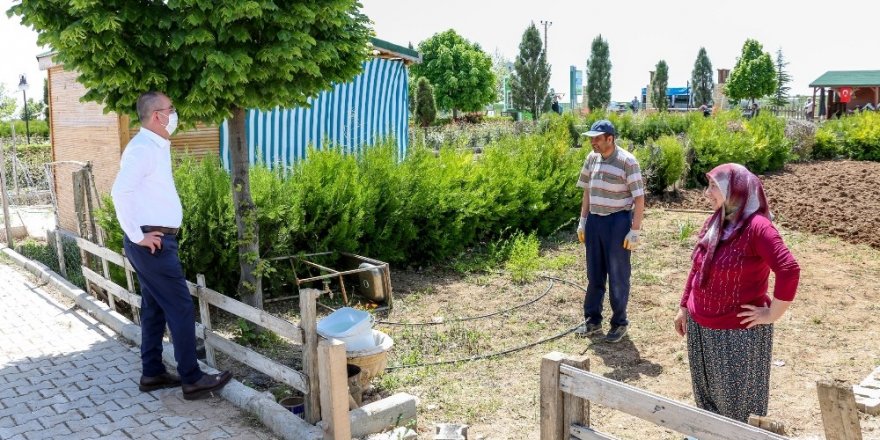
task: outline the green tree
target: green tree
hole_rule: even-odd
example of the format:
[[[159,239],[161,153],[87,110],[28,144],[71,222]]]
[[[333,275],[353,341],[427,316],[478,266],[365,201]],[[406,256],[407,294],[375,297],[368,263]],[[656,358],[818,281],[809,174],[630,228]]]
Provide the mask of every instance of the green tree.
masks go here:
[[[668,80],[668,68],[667,64],[664,60],[660,60],[655,67],[655,72],[651,84],[650,99],[653,106],[658,109],[658,111],[663,112],[667,110],[669,101],[667,96]]]
[[[422,55],[422,63],[414,65],[411,69],[414,77],[426,77],[434,88],[436,103],[440,109],[453,111],[453,118],[458,118],[458,111],[478,111],[485,105],[495,101],[495,76],[492,71],[492,59],[475,43],[471,43],[451,29],[444,32],[436,34],[419,44],[419,51]]]
[[[16,103],[15,98],[6,94],[5,84],[0,83],[0,121],[4,121],[11,117],[15,113],[16,107]]]
[[[433,122],[436,117],[436,106],[433,88],[430,83],[425,77],[420,77],[417,84],[415,118],[422,127],[427,127]]]
[[[46,108],[42,101],[36,101],[32,98],[27,99],[27,112],[23,107],[19,112],[18,119],[30,121],[42,118],[44,112]]]
[[[542,40],[539,31],[532,22],[524,33],[519,48],[519,53],[514,63],[514,72],[511,79],[511,90],[514,107],[530,111],[536,121],[544,109],[549,98],[548,94],[550,74],[550,67],[547,62]]]
[[[691,85],[693,89],[693,98],[694,106],[698,107],[704,105],[709,105],[712,101],[712,91],[714,88],[714,82],[711,62],[704,47],[701,46],[691,74]]]
[[[137,97],[148,90],[160,90],[172,98],[183,125],[201,121],[218,124],[228,118],[232,168],[231,185],[236,221],[239,259],[241,271],[238,291],[243,301],[262,307],[261,275],[269,266],[260,260],[256,209],[251,196],[247,145],[244,137],[246,108],[268,110],[277,107],[306,106],[308,99],[331,87],[332,83],[347,82],[360,72],[367,56],[370,35],[369,19],[360,12],[357,0],[320,1],[308,0],[282,4],[269,0],[174,0],[145,2],[140,0],[91,1],[23,0],[6,13],[20,16],[23,24],[38,31],[38,44],[52,47],[57,51],[56,60],[79,74],[77,79],[88,90],[83,99],[103,104],[107,110],[134,116]]]
[[[777,51],[775,63],[775,69],[777,82],[776,89],[771,99],[771,105],[779,107],[783,107],[789,105],[789,94],[790,88],[788,85],[793,79],[786,69],[786,67],[789,63],[784,59],[783,53],[781,47]]]
[[[611,90],[611,63],[608,43],[599,35],[592,41],[590,57],[587,62],[587,94],[588,106],[591,111],[600,110],[604,110],[610,102]]]
[[[775,67],[769,54],[763,51],[762,45],[754,39],[748,39],[744,44],[741,54],[731,72],[725,87],[725,93],[731,100],[736,101],[748,99],[752,105],[757,98],[767,96],[776,90],[777,81]]]

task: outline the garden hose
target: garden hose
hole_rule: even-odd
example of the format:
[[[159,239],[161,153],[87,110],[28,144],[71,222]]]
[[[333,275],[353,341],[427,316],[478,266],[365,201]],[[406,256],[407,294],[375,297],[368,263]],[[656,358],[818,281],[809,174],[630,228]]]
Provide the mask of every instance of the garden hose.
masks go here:
[[[386,372],[399,369],[442,365],[473,361],[492,357],[505,355],[526,349],[551,341],[561,338],[573,332],[585,322],[585,321],[573,327],[555,335],[530,343],[497,352],[458,359],[432,362],[392,366],[385,368]]]
[[[492,317],[516,310],[532,304],[538,301],[547,295],[551,291],[556,281],[586,291],[583,287],[569,281],[555,277],[542,275],[539,277],[549,280],[550,282],[546,289],[538,296],[528,301],[509,308],[500,310],[487,314],[469,317],[450,319],[437,322],[432,321],[428,322],[421,322],[413,323],[377,320],[376,323],[388,325],[407,326],[421,326],[440,325],[451,322],[463,322]]]
[[[418,322],[414,323],[387,321],[376,321],[376,323],[388,325],[407,326],[421,326],[440,325],[451,322],[460,322],[476,320],[491,317],[510,312],[537,302],[549,293],[554,285],[553,279],[551,280],[545,291],[538,296],[528,301],[509,308],[500,310],[487,314],[461,318],[447,319],[437,322],[432,321],[428,322]]]
[[[548,342],[561,338],[575,331],[579,327],[584,324],[585,321],[557,334],[537,341],[496,352],[472,356],[471,357],[449,360],[393,366],[385,367],[386,371],[409,368],[445,365],[478,360],[505,355],[524,350]],[[504,313],[510,311],[532,304],[536,302],[548,294],[556,282],[568,285],[586,291],[583,287],[567,280],[556,277],[541,275],[541,277],[550,281],[550,283],[545,291],[537,297],[529,301],[510,308],[483,315],[452,320],[446,322],[456,322],[480,319]],[[426,325],[437,325],[442,323],[433,322],[417,323],[405,323],[376,321],[380,323],[391,325],[415,326]]]

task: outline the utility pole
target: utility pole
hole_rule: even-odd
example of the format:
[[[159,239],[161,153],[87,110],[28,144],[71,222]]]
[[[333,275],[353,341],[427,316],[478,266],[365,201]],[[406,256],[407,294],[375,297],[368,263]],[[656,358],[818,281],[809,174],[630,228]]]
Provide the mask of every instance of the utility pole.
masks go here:
[[[544,47],[545,57],[547,54],[547,31],[548,27],[552,25],[552,22],[550,21],[541,20],[540,23],[544,28]]]

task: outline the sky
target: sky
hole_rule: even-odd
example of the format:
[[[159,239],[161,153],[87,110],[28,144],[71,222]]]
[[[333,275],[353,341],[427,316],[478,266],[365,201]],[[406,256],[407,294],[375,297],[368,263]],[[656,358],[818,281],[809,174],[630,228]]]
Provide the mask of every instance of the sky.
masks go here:
[[[820,7],[807,6],[804,2],[761,0],[741,0],[734,2],[683,0],[623,0],[602,2],[553,0],[535,1],[459,0],[362,0],[362,10],[371,20],[377,37],[404,46],[410,42],[415,45],[434,34],[451,28],[470,41],[477,42],[490,56],[497,51],[510,60],[516,57],[523,32],[533,21],[544,35],[541,20],[552,22],[547,30],[548,60],[552,66],[551,86],[558,92],[568,92],[570,64],[584,71],[592,40],[599,34],[608,41],[611,57],[612,101],[629,101],[648,83],[649,73],[660,59],[669,65],[669,86],[685,86],[700,47],[705,47],[714,69],[733,67],[747,37],[757,39],[772,56],[781,48],[793,78],[791,94],[812,94],[809,83],[828,70],[880,70],[880,29],[875,18],[880,17],[880,0],[838,0]],[[45,71],[39,70],[35,56],[45,50],[36,44],[36,32],[22,26],[17,17],[9,18],[4,14],[14,1],[0,0],[0,41],[3,47],[0,65],[0,82],[21,101],[21,94],[17,89],[19,74],[25,74],[31,86],[27,96],[41,99]]]

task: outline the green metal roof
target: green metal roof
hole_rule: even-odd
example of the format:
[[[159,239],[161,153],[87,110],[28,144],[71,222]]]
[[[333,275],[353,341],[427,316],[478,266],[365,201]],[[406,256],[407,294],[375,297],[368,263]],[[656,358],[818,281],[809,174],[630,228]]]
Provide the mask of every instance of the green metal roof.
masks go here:
[[[374,48],[382,53],[401,58],[408,62],[421,63],[421,55],[415,50],[373,37],[371,39],[371,43]]]
[[[852,86],[880,86],[880,70],[861,70],[857,71],[828,71],[810,84],[810,87],[829,87]]]

